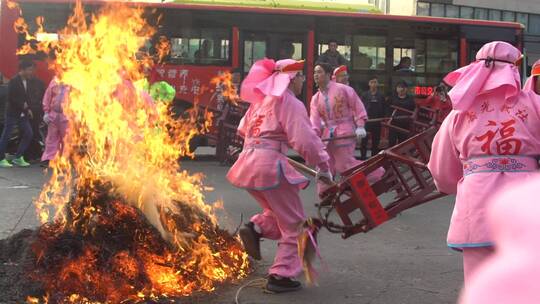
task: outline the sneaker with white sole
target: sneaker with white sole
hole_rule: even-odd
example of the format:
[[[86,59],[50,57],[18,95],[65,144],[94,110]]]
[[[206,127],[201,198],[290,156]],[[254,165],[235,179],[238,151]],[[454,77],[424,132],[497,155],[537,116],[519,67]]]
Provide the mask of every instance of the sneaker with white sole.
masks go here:
[[[21,157],[13,159],[12,162],[15,165],[21,167],[27,167],[31,165],[29,163],[25,161],[23,156],[21,156]]]
[[[0,168],[10,168],[14,166],[6,159],[3,159],[1,160],[0,161]]]

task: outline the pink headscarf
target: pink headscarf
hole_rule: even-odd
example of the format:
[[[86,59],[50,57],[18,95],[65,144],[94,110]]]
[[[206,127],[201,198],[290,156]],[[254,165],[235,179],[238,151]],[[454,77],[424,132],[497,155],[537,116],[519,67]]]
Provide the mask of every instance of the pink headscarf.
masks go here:
[[[505,101],[512,102],[519,93],[521,89],[521,85],[519,71],[514,63],[520,59],[522,55],[520,51],[509,43],[498,41],[485,44],[479,51],[476,56],[476,61],[468,65],[450,73],[445,77],[444,81],[454,88],[449,92],[452,102],[453,108],[458,111],[466,111],[472,106],[477,96],[490,92],[496,89],[503,89]]]
[[[263,100],[267,96],[269,95],[277,97],[281,97],[288,87],[290,82],[303,67],[303,62],[290,59],[286,59],[275,62],[274,60],[265,58],[254,63],[241,86],[241,99],[251,103],[255,103]],[[292,67],[292,70],[287,68]]]
[[[535,88],[533,87],[535,86],[534,77],[536,77],[540,76],[540,60],[538,60],[533,64],[531,76],[528,78],[523,88],[524,91],[534,91]]]
[[[494,239],[496,248],[496,253],[478,269],[467,288],[462,292],[460,304],[516,303],[525,304],[535,304],[540,303],[540,260],[538,256],[540,249],[540,238],[538,234],[540,230],[540,205],[536,196],[540,181],[540,177],[535,177],[525,183],[521,182],[505,189],[497,195],[491,203],[491,207],[488,212],[488,223]]]

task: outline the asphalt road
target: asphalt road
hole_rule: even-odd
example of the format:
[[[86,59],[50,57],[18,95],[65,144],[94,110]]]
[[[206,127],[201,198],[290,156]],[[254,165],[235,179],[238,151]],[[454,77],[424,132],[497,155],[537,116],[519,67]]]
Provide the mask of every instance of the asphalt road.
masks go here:
[[[257,288],[247,288],[242,291],[240,303],[303,303],[316,304],[320,303],[375,304],[412,304],[455,303],[462,284],[462,272],[461,255],[448,249],[445,244],[446,233],[453,204],[453,197],[446,197],[407,211],[398,217],[366,234],[357,235],[345,240],[324,230],[320,235],[321,254],[329,268],[322,271],[318,287],[309,287],[295,293],[279,295],[266,295]],[[29,168],[0,169],[0,239],[7,237],[16,224],[15,230],[34,227],[38,224],[31,202],[38,194],[46,177],[41,167],[34,165]],[[258,205],[245,191],[233,188],[225,179],[227,167],[219,166],[215,161],[185,161],[182,166],[191,171],[202,171],[206,176],[206,184],[215,190],[206,194],[207,203],[223,199],[226,212],[219,214],[221,224],[232,231],[237,227],[242,213],[245,220],[260,210]],[[262,243],[263,261],[257,264],[257,270],[247,281],[264,276],[266,268],[271,264],[276,246],[274,242],[266,241]],[[238,286],[228,286],[217,291],[212,303],[234,303],[234,296]],[[317,201],[314,187],[310,187],[301,193],[308,214],[316,214],[313,204]]]

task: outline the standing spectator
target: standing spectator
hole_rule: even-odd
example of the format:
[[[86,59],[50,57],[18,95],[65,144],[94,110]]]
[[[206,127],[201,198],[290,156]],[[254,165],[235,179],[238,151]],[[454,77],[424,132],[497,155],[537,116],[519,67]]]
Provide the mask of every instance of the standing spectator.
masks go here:
[[[395,93],[391,99],[390,105],[406,109],[406,110],[415,111],[415,103],[413,98],[408,92],[408,86],[406,82],[402,80],[397,83]],[[389,132],[389,148],[405,140],[409,137],[407,136],[408,135],[391,128]],[[409,130],[411,122],[410,119],[398,119],[392,122],[392,124],[400,128]],[[403,116],[404,113],[402,113],[397,116]]]
[[[0,124],[3,129],[5,113],[5,109],[7,101],[8,89],[8,81],[0,72]]]
[[[385,98],[379,90],[378,78],[374,75],[369,81],[369,90],[363,94],[361,98],[367,111],[369,118],[374,119],[385,117],[386,107]],[[380,122],[367,122],[366,127],[367,132],[371,134],[372,145],[371,148],[371,156],[378,154],[381,135],[381,126]],[[368,137],[362,139],[361,146],[361,159],[367,159],[367,151]]]
[[[5,151],[10,137],[14,128],[18,125],[21,136],[19,145],[13,164],[24,167],[29,165],[24,159],[23,155],[30,143],[33,135],[32,129],[29,120],[32,116],[32,112],[29,106],[31,102],[28,92],[30,88],[32,78],[35,72],[35,65],[32,61],[22,60],[19,64],[19,74],[9,81],[8,88],[8,95],[5,114],[5,125],[0,140],[0,168],[12,167],[12,164],[7,161],[5,157]]]
[[[27,92],[29,97],[30,101],[29,107],[32,112],[32,116],[30,119],[30,124],[32,128],[33,134],[31,142],[24,156],[30,161],[40,159],[43,152],[44,140],[41,135],[40,128],[42,124],[43,120],[43,111],[42,102],[45,91],[45,86],[43,82],[36,77],[32,77],[29,81],[30,85]]]
[[[329,64],[332,68],[332,70],[342,65],[348,65],[348,61],[341,55],[337,49],[338,45],[336,40],[330,40],[328,44],[328,50],[324,52],[324,53],[320,55],[316,63],[317,64],[321,63],[325,63]]]

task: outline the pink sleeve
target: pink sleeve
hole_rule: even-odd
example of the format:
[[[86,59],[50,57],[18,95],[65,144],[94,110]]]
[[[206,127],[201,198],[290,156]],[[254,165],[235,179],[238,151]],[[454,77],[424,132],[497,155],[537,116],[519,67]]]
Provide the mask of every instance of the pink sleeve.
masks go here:
[[[367,112],[365,108],[363,103],[360,98],[352,88],[350,88],[348,93],[348,98],[352,110],[355,123],[357,127],[362,127],[365,125],[367,118],[368,120]]]
[[[322,134],[322,120],[319,113],[317,105],[317,98],[315,97],[319,96],[317,94],[312,97],[310,104],[310,119],[312,127],[316,134],[319,138]]]
[[[329,157],[325,150],[325,146],[315,132],[312,127],[304,105],[293,97],[284,97],[279,115],[279,121],[287,136],[289,145],[303,157],[309,165],[316,166],[323,170],[328,168],[327,164]]]
[[[463,176],[463,170],[462,163],[459,157],[459,153],[456,149],[453,142],[452,131],[456,116],[456,112],[451,112],[443,122],[434,139],[429,164],[428,162],[428,167],[434,179],[435,184],[440,192],[448,194],[453,194],[457,192],[457,185]]]
[[[52,100],[52,94],[53,89],[56,85],[56,81],[52,80],[46,90],[44,94],[42,102],[43,108],[44,113],[48,113],[51,112]]]

